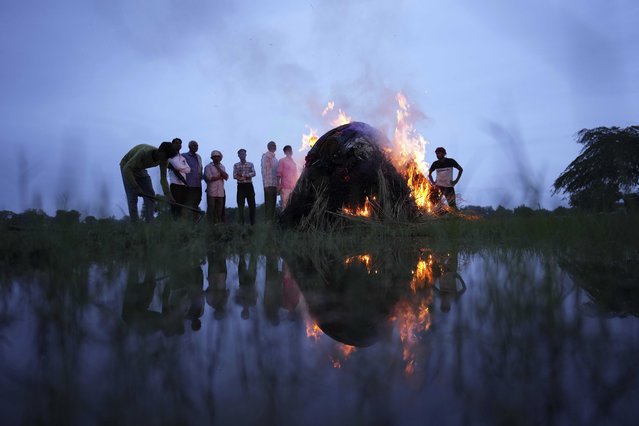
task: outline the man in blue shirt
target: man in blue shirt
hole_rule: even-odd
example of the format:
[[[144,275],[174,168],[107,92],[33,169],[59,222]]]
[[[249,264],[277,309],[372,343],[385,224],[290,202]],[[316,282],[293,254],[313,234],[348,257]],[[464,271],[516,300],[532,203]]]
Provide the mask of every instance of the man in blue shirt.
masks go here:
[[[186,160],[190,168],[190,172],[186,174],[186,187],[187,187],[185,204],[199,211],[199,207],[202,197],[202,189],[201,182],[203,178],[203,166],[201,157],[197,153],[199,146],[197,141],[191,140],[188,145],[189,151],[185,154],[183,156]],[[199,213],[193,211],[194,219],[195,220],[199,219]]]

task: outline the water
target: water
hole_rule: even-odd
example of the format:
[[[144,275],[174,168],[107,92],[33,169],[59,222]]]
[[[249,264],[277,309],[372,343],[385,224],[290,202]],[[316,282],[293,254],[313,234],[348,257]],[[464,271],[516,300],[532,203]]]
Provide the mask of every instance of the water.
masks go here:
[[[639,299],[632,277],[595,274],[577,254],[546,253],[530,250],[443,251],[426,248],[387,247],[372,251],[295,253],[208,253],[200,259],[174,257],[172,261],[152,259],[124,264],[69,264],[53,270],[9,270],[0,288],[0,406],[4,424],[384,424],[635,424],[639,412],[634,403],[639,399],[639,324],[636,307]]]

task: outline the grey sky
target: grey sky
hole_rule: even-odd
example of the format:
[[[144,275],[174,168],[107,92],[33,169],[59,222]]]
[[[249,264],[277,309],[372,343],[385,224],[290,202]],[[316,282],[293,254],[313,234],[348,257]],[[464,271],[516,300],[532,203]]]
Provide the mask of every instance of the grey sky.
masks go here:
[[[278,156],[286,143],[297,149],[308,124],[322,133],[330,129],[319,114],[331,99],[352,117],[388,131],[394,117],[394,94],[401,90],[422,118],[414,124],[430,143],[426,162],[434,161],[434,147],[442,145],[466,170],[457,190],[468,204],[515,206],[524,202],[551,208],[563,201],[550,197],[550,184],[579,152],[573,136],[580,128],[635,125],[639,106],[639,59],[635,53],[639,40],[639,6],[633,1],[540,1],[523,4],[503,0],[473,1],[250,1],[63,1],[5,0],[0,3],[0,116],[2,145],[12,158],[0,172],[2,194],[0,209],[19,210],[36,207],[52,211],[60,207],[80,209],[83,213],[122,215],[126,205],[117,163],[130,147],[139,143],[157,144],[175,137],[198,140],[205,161],[213,148],[224,152],[223,162],[230,170],[240,147],[248,149],[248,159],[257,165],[269,139],[278,142]],[[235,206],[235,182],[226,183],[228,206]],[[258,203],[263,200],[260,175],[256,180]]]

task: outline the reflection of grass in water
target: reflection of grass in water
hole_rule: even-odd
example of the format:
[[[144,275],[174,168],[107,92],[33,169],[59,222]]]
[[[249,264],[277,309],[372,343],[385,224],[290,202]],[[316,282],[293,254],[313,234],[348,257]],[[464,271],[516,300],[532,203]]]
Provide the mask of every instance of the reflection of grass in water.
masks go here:
[[[415,382],[432,383],[443,374],[452,374],[470,419],[482,412],[481,407],[494,407],[492,418],[497,423],[514,423],[522,412],[552,423],[552,410],[561,413],[572,401],[561,389],[573,389],[565,376],[578,368],[587,370],[586,388],[594,394],[604,388],[617,397],[624,384],[615,370],[604,378],[602,360],[628,361],[629,377],[636,377],[636,363],[623,351],[607,352],[610,337],[605,327],[586,333],[578,316],[565,313],[561,306],[572,302],[576,311],[580,305],[557,275],[554,253],[579,253],[585,257],[600,255],[602,249],[609,252],[630,251],[636,237],[636,216],[587,215],[559,216],[545,214],[523,217],[511,216],[469,221],[454,216],[417,224],[390,227],[378,224],[352,224],[337,232],[295,233],[261,225],[253,227],[227,226],[209,230],[205,226],[161,220],[153,224],[132,225],[113,220],[80,220],[78,215],[61,211],[54,219],[33,213],[21,218],[2,218],[2,292],[7,291],[13,281],[27,279],[21,287],[30,289],[38,323],[39,350],[46,361],[41,364],[41,382],[57,384],[49,393],[38,393],[37,398],[59,408],[52,419],[63,424],[69,411],[90,400],[81,394],[76,368],[84,359],[81,351],[93,338],[89,324],[84,324],[102,286],[87,289],[91,268],[99,264],[105,287],[117,280],[119,265],[150,261],[160,269],[201,256],[209,250],[230,253],[298,253],[310,259],[327,276],[335,269],[330,259],[344,259],[348,255],[370,252],[373,259],[385,258],[389,266],[415,266],[400,255],[397,245],[410,252],[414,248],[440,246],[483,255],[487,266],[484,275],[468,283],[480,300],[461,315],[456,305],[450,314],[435,313],[434,324],[445,315],[454,320],[454,340],[439,347],[434,344],[419,354]],[[177,339],[169,341],[165,346],[151,345],[152,339],[131,341],[116,327],[104,348],[111,357],[112,385],[106,402],[113,413],[122,413],[141,387],[164,405],[158,410],[170,420],[188,412],[198,413],[217,396],[209,383],[215,373],[208,370],[207,357],[223,350],[217,342],[218,334],[211,335],[209,353],[190,359]],[[302,351],[289,341],[269,339],[255,316],[240,336],[233,336],[244,370],[247,389],[258,389],[270,399],[262,405],[289,402],[291,410],[299,405],[291,394],[314,388],[309,383],[327,383],[319,368],[305,368]],[[352,356],[368,360],[372,368],[355,368],[357,361],[346,363],[340,374],[352,375],[353,383],[361,383],[361,395],[388,395],[388,384],[401,368],[391,353],[373,355],[364,351]],[[80,330],[67,340],[46,338],[52,335],[59,337],[72,330]],[[114,421],[144,416],[141,408]],[[285,416],[286,406],[268,412],[271,417]],[[293,358],[296,373],[280,371]],[[531,413],[530,409],[544,404],[551,409]],[[368,269],[360,264],[360,276],[368,275]],[[454,374],[446,371],[452,363],[458,368]],[[397,289],[390,288],[380,295],[391,294]],[[437,326],[428,336],[438,336]],[[204,403],[199,398],[206,393],[208,399]],[[105,312],[104,320],[114,313]]]

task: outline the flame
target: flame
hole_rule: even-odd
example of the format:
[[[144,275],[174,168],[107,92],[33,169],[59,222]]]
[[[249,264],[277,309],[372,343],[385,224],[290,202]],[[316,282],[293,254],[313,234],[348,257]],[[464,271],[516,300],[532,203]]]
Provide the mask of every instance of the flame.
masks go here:
[[[391,145],[390,151],[387,151],[389,157],[394,166],[406,179],[412,195],[415,202],[420,209],[430,212],[431,208],[429,200],[430,184],[427,178],[428,174],[428,165],[424,160],[426,153],[427,140],[416,131],[411,121],[411,116],[410,105],[405,96],[401,93],[396,93],[396,99],[399,106],[396,112],[396,124]]]
[[[347,215],[352,216],[371,217],[373,210],[373,206],[367,195],[365,199],[364,205],[360,208],[351,208],[344,206],[342,207],[341,212]],[[373,201],[377,200],[373,196]]]
[[[302,145],[299,150],[300,152],[303,151],[309,150],[315,143],[319,138],[319,137],[316,130],[308,126],[306,126],[309,131],[309,133],[307,134],[303,134],[302,139]]]

